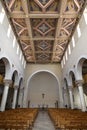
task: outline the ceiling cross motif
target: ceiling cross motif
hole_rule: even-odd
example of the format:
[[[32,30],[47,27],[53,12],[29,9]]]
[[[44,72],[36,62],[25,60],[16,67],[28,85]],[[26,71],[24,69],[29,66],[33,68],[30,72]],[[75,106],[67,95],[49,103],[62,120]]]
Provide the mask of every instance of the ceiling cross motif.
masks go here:
[[[40,54],[39,56],[38,54],[37,61],[39,58],[39,61],[43,61],[42,62],[50,60],[49,59],[49,55],[45,54]]]
[[[10,22],[16,35],[16,37],[26,59],[27,63],[57,63],[61,62],[62,58],[69,43],[70,39],[71,39],[77,24],[86,5],[86,0],[1,0],[2,3],[5,9]]]
[[[42,9],[42,12],[46,13],[47,6],[48,7],[56,0],[34,0],[37,5]]]
[[[35,30],[36,30],[36,36],[38,32],[43,36],[44,36],[50,32],[50,31],[56,29],[50,25],[45,19],[43,19],[37,24],[38,25],[32,28]],[[36,22],[36,21],[35,20],[35,22]]]
[[[38,47],[42,49],[42,50],[46,50],[44,49],[48,48],[48,44],[44,41],[42,41],[39,45]]]
[[[49,30],[49,27],[45,24],[43,23],[42,25],[37,28],[42,31],[44,33]]]

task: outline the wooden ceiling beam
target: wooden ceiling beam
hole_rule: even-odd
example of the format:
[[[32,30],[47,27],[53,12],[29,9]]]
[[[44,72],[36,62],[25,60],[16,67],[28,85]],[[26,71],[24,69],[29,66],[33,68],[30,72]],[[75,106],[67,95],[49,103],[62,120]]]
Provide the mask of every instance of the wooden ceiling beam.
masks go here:
[[[61,54],[61,50],[60,52],[55,52],[57,53],[50,51],[37,51],[35,52],[36,54],[40,53],[45,54],[43,53],[53,54],[51,53],[57,54],[55,55]]]
[[[37,51],[35,52],[36,54],[41,53],[39,54],[43,53],[41,54],[47,54],[45,53],[50,54],[54,52],[50,51]]]
[[[27,40],[31,41],[34,40],[32,41],[44,40],[51,40],[49,41],[53,40],[52,41],[56,39],[54,38],[44,37],[32,38],[28,37],[30,36],[21,36],[17,38],[20,40]]]
[[[8,8],[9,6],[9,10],[10,10],[15,1],[16,0],[12,0],[9,5]]]
[[[36,38],[33,38],[34,41],[43,40],[55,41],[53,40],[56,38],[44,37],[40,37]]]
[[[40,64],[45,63],[43,64],[49,63],[52,61],[50,60],[36,60],[36,63],[42,63]],[[29,63],[30,63],[30,62],[29,61]]]
[[[56,29],[55,38],[59,37],[61,28],[62,27],[63,17],[61,17],[65,10],[67,2],[67,0],[61,0],[60,5],[60,16],[58,20]],[[55,39],[53,50],[54,51],[56,48],[57,40]],[[53,52],[52,60],[52,63],[54,58],[55,57]]]
[[[32,41],[30,40],[36,41],[43,40],[47,40],[51,41],[58,40],[56,41],[60,40],[58,41],[63,40],[68,40],[70,38],[68,37],[64,36],[66,37],[63,36],[55,38],[49,37],[44,37],[32,38],[32,39],[28,36],[19,36],[18,39],[20,40],[24,40],[28,41],[26,40]]]
[[[8,17],[13,18],[27,18],[25,17],[32,18],[53,18],[51,19],[55,18],[55,19],[60,17],[63,18],[77,18],[78,16],[78,14],[74,12],[73,14],[71,13],[72,14],[68,14],[66,13],[67,14],[62,14],[62,15],[54,13],[55,14],[48,13],[50,14],[40,14],[42,13],[38,14],[30,14],[26,15],[24,12],[20,11],[21,12],[17,11],[19,12],[16,11],[14,12],[10,12],[8,15]]]
[[[29,36],[19,36],[18,39],[21,40],[27,41],[30,40]]]
[[[28,16],[29,12],[28,8],[29,4],[28,6],[28,1],[26,0],[21,0],[22,6],[24,11],[26,15],[25,21],[27,26],[29,37],[32,39],[32,35],[32,31],[29,17]],[[35,58],[35,52],[33,40],[32,40],[31,41],[32,52],[33,50],[32,54],[33,52],[33,57],[34,61],[36,61]]]
[[[16,28],[18,27],[20,31],[16,31],[17,35],[17,40],[20,41],[22,49],[23,52],[26,58],[27,62],[32,63],[56,63],[60,62],[61,58],[63,55],[67,47],[67,43],[71,38],[71,32],[73,30],[68,30],[74,26],[75,20],[77,20],[78,21],[81,16],[82,12],[82,11],[79,10],[84,7],[82,7],[83,3],[79,4],[81,3],[77,0],[73,0],[73,2],[69,0],[59,0],[58,3],[58,9],[59,10],[53,11],[50,9],[56,7],[56,3],[54,3],[58,1],[51,0],[55,5],[52,8],[51,4],[47,4],[48,2],[47,0],[46,6],[42,5],[41,6],[39,5],[41,4],[37,5],[42,8],[42,11],[39,11],[39,9],[33,9],[31,12],[31,7],[35,7],[33,4],[34,4],[32,0],[13,0],[9,1],[9,3],[5,0],[1,0],[3,4],[4,6],[5,4],[5,9],[8,17],[11,21],[12,25],[17,25]],[[55,21],[55,19],[57,20],[57,24],[55,26],[55,32],[53,38],[50,32],[48,37],[42,29],[42,34],[41,36],[35,33],[36,34],[36,38],[32,33],[32,29],[33,30],[31,22],[32,19],[34,19],[37,21],[34,21],[34,26],[35,26],[39,25],[38,27],[41,27],[38,20],[39,19],[45,19],[45,22],[47,19],[47,23],[43,22],[42,24],[40,20],[41,25],[45,24],[50,28],[51,25],[50,20],[50,19]],[[40,47],[38,43],[39,42],[44,40],[44,41],[47,40],[46,42],[51,45],[49,45],[48,45],[47,49],[44,50],[43,48],[39,49]],[[43,54],[47,56],[47,60],[46,58],[43,58],[41,59],[40,55]],[[73,4],[77,5],[76,6],[77,12],[75,9]],[[39,2],[36,2],[40,0],[33,0],[37,3]],[[51,23],[53,24],[52,26],[53,28],[55,23]],[[86,3],[85,1],[83,0],[84,4]],[[27,30],[28,34],[27,36],[26,32]],[[35,40],[37,44],[35,44],[34,45]],[[52,51],[51,46],[53,47],[53,49]],[[21,11],[22,7],[24,9]],[[66,7],[68,9],[65,11]],[[39,55],[40,59],[38,59],[38,57]],[[48,30],[51,32],[51,30],[49,29]],[[60,37],[60,33],[61,31],[61,35]],[[34,50],[38,47],[38,49]],[[31,4],[30,2],[32,2],[32,5]],[[62,32],[61,30],[62,28]],[[24,35],[23,33],[24,31]],[[46,33],[48,33],[47,31]],[[35,49],[34,46],[35,45]],[[36,56],[36,60],[35,58]],[[47,11],[48,10],[50,11]],[[15,26],[14,27],[15,29]],[[52,42],[52,45],[51,44]]]

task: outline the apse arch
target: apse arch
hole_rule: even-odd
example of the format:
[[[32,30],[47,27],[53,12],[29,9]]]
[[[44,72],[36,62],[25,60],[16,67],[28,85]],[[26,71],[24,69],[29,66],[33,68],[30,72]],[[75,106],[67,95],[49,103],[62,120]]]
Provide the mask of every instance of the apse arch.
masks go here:
[[[41,74],[45,74],[46,75],[47,74],[50,78],[54,78],[52,80],[56,81],[55,85],[56,83],[56,86],[54,86],[54,89],[56,88],[57,90],[56,89],[57,95],[58,98],[56,99],[54,104],[57,104],[56,103],[58,99],[58,103],[60,101],[59,96],[60,98],[59,93],[59,87],[60,83],[58,78],[55,74],[50,71],[46,70],[40,70],[35,72],[28,78],[28,80],[27,84],[28,90],[31,90],[31,82],[34,77],[40,75]],[[53,106],[49,105],[47,103],[49,102],[46,102],[45,107],[46,105],[46,104],[49,106],[47,107],[55,107],[55,105],[54,106],[52,105]],[[43,91],[42,93],[42,97],[39,98],[41,98],[45,95]],[[27,93],[27,98],[29,102],[28,95],[29,97],[28,93],[29,91]],[[38,106],[37,107],[39,106],[37,105],[41,105],[42,104],[38,104],[34,107]],[[49,89],[49,82],[47,88],[48,89]],[[43,103],[42,103],[43,106],[45,104]],[[43,101],[43,100],[44,99],[40,100]],[[49,92],[50,91],[52,90],[49,90]],[[45,78],[46,78],[46,77],[45,76]],[[51,81],[50,80],[50,82],[51,82]],[[41,84],[41,83],[40,82],[40,84]],[[44,85],[43,84],[43,86],[44,86]],[[45,89],[46,89],[46,88],[45,87]],[[55,91],[56,90],[54,90],[54,91]],[[50,92],[50,93],[51,93],[52,92]],[[50,95],[50,94],[49,93],[49,95]],[[56,95],[56,94],[55,93],[55,95]],[[48,100],[48,99],[47,98],[47,100]]]

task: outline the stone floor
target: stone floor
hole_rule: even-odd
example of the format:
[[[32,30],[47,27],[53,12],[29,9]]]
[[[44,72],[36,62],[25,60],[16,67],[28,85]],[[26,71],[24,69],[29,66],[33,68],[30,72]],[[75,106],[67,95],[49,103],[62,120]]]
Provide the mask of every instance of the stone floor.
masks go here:
[[[34,126],[32,130],[55,130],[55,129],[51,120],[49,117],[47,112],[45,111],[40,111],[36,119]]]

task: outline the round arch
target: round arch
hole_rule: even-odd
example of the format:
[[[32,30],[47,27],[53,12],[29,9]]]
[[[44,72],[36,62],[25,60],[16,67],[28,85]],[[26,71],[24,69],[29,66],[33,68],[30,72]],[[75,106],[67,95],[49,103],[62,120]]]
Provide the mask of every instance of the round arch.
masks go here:
[[[76,65],[76,73],[78,80],[84,79],[82,77],[82,66],[85,60],[87,60],[87,56],[83,56],[79,58]]]
[[[72,80],[73,77],[75,82],[76,79],[75,74],[73,70],[70,70],[69,73],[68,78],[69,76],[69,85],[68,83],[69,87],[72,87],[73,78]]]
[[[5,79],[10,79],[11,77],[11,65],[9,60],[5,57],[1,57],[0,60],[4,60],[3,61],[5,65]]]
[[[28,79],[27,85],[27,89],[30,89],[30,86],[29,85],[33,77],[37,75],[38,74],[43,73],[48,74],[48,75],[53,77],[55,80],[57,85],[58,93],[57,91],[58,99],[57,98],[58,102],[60,100],[59,97],[60,97],[58,91],[59,93],[59,85],[60,85],[58,77],[55,77],[57,76],[53,73],[47,70],[41,70],[34,72]],[[44,97],[44,93],[42,93],[42,99]],[[28,97],[28,93],[27,92],[27,97]],[[56,101],[55,100],[55,102],[56,102]],[[27,99],[28,99],[28,98],[27,98]]]
[[[14,81],[13,81],[15,86],[17,86],[19,82],[18,71],[16,70],[14,70],[12,74],[12,77]]]
[[[30,80],[33,76],[34,75],[40,72],[47,72],[53,75],[56,79],[59,85],[60,85],[58,77],[52,72],[47,70],[38,70],[40,71],[35,71],[28,79],[27,86],[28,88],[28,84]]]

